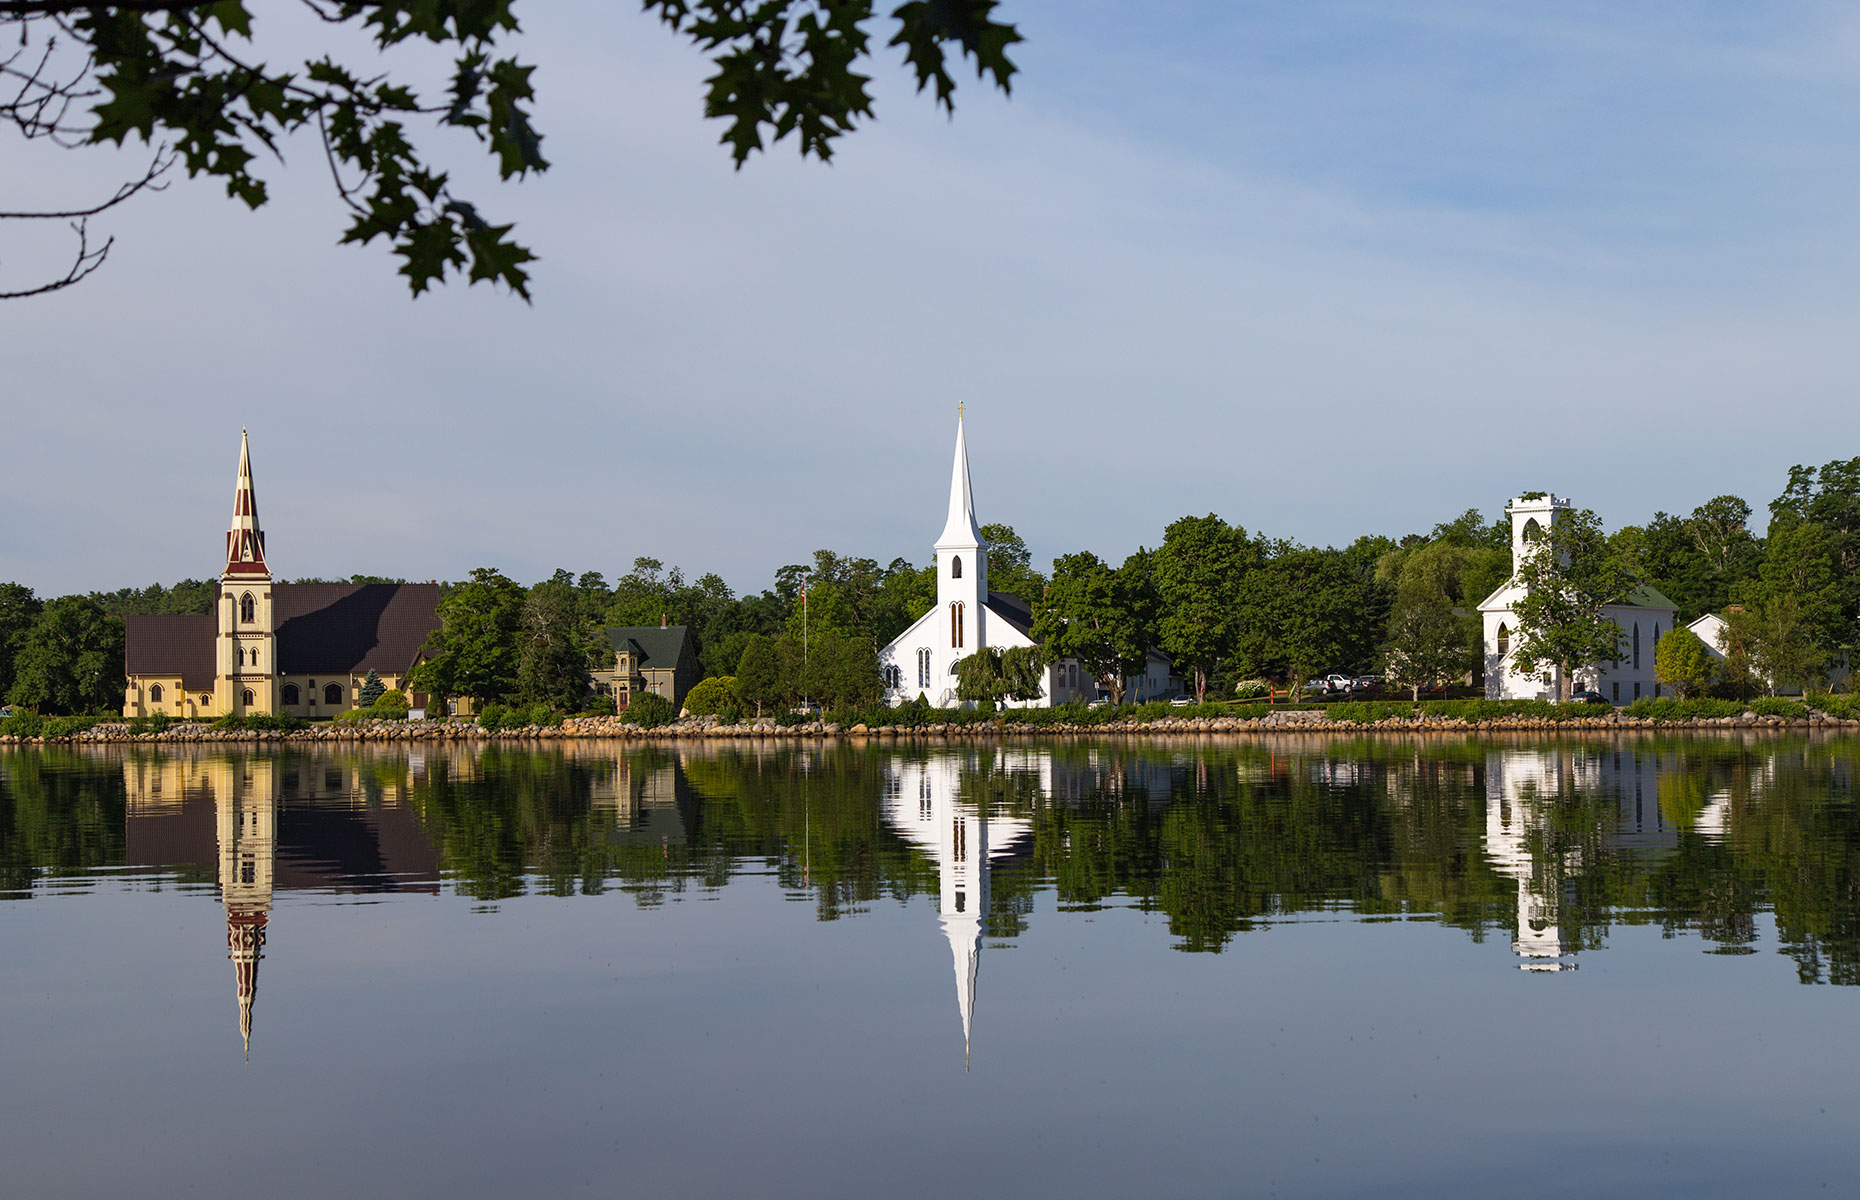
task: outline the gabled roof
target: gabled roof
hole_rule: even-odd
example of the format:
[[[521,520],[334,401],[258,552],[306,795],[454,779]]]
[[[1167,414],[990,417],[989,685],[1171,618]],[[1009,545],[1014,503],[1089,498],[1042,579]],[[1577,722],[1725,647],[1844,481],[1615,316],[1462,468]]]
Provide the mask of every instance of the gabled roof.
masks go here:
[[[217,672],[214,641],[217,635],[217,617],[212,614],[163,614],[159,615],[129,615],[124,618],[126,650],[125,673],[129,676],[179,677],[185,691],[207,691],[213,688]]]
[[[1631,591],[1617,603],[1640,607],[1676,610],[1677,606],[1650,584],[1643,584]]]
[[[606,633],[611,646],[616,652],[629,651],[639,656],[640,665],[668,669],[676,667],[684,651],[687,638],[687,626],[606,627]]]
[[[404,674],[416,660],[428,636],[439,628],[437,584],[273,584],[273,608],[276,620],[279,674],[357,674],[371,669],[390,674]]]
[[[1015,594],[991,591],[986,602],[989,611],[1037,644],[1032,631],[1032,617],[1030,606]]]

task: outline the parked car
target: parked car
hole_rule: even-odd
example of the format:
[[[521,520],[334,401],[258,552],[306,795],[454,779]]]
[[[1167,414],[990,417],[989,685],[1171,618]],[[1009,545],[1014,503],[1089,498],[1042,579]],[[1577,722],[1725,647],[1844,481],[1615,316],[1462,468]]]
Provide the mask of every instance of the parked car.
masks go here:
[[[1599,693],[1591,690],[1572,691],[1569,703],[1612,703]]]
[[[1189,695],[1173,697],[1169,702],[1172,706],[1181,707],[1191,706],[1195,702],[1193,696]]]

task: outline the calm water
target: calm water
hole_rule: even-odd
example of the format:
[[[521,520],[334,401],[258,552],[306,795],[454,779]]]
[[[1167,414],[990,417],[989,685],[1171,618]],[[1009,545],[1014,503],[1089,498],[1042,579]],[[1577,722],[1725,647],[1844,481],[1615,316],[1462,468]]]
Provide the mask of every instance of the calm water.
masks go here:
[[[627,747],[318,753],[0,752],[0,1181],[16,1196],[637,1195],[1824,1195],[1853,1189],[1860,1150],[1860,830],[1852,789],[1860,739],[1459,740],[1010,744],[956,749]]]

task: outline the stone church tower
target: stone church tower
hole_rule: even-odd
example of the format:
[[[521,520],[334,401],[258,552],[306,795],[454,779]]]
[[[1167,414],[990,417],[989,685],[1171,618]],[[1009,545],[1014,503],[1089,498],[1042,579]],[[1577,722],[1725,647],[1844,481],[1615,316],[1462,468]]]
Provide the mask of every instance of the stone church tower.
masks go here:
[[[218,632],[215,650],[215,709],[223,714],[270,713],[278,712],[276,637],[273,582],[265,556],[265,538],[258,519],[247,438],[243,430],[233,518],[226,536],[226,556],[217,606]]]

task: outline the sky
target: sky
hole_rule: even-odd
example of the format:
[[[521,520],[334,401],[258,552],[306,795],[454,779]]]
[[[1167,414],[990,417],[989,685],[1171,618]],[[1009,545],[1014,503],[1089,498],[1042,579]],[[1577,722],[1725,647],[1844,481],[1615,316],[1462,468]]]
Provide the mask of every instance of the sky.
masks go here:
[[[1024,36],[1011,98],[962,75],[953,121],[913,92],[893,50],[876,55],[877,115],[822,165],[785,144],[736,171],[701,109],[706,60],[630,5],[520,4],[549,172],[502,187],[461,136],[427,137],[493,221],[513,220],[536,253],[532,303],[460,282],[412,300],[384,249],[337,246],[344,219],[313,141],[298,139],[268,171],[274,201],[253,213],[205,182],[181,180],[94,223],[117,241],[103,271],[62,294],[0,304],[0,571],[46,595],[216,574],[233,497],[240,428],[248,428],[269,557],[279,576],[457,578],[489,565],[528,583],[560,567],[619,576],[642,554],[755,591],[816,549],[925,563],[943,522],[957,405],[964,404],[978,517],[1015,526],[1040,562],[1081,549],[1119,560],[1184,515],[1215,512],[1253,532],[1319,545],[1413,532],[1533,489],[1567,495],[1615,528],[1734,493],[1763,515],[1792,466],[1860,455],[1860,205],[1860,9],[1829,3],[1178,2],[1003,0]],[[134,151],[62,151],[0,138],[0,209],[86,200],[139,169]],[[0,283],[13,285],[66,250],[54,227],[0,223]],[[327,34],[266,8],[274,62]]]

